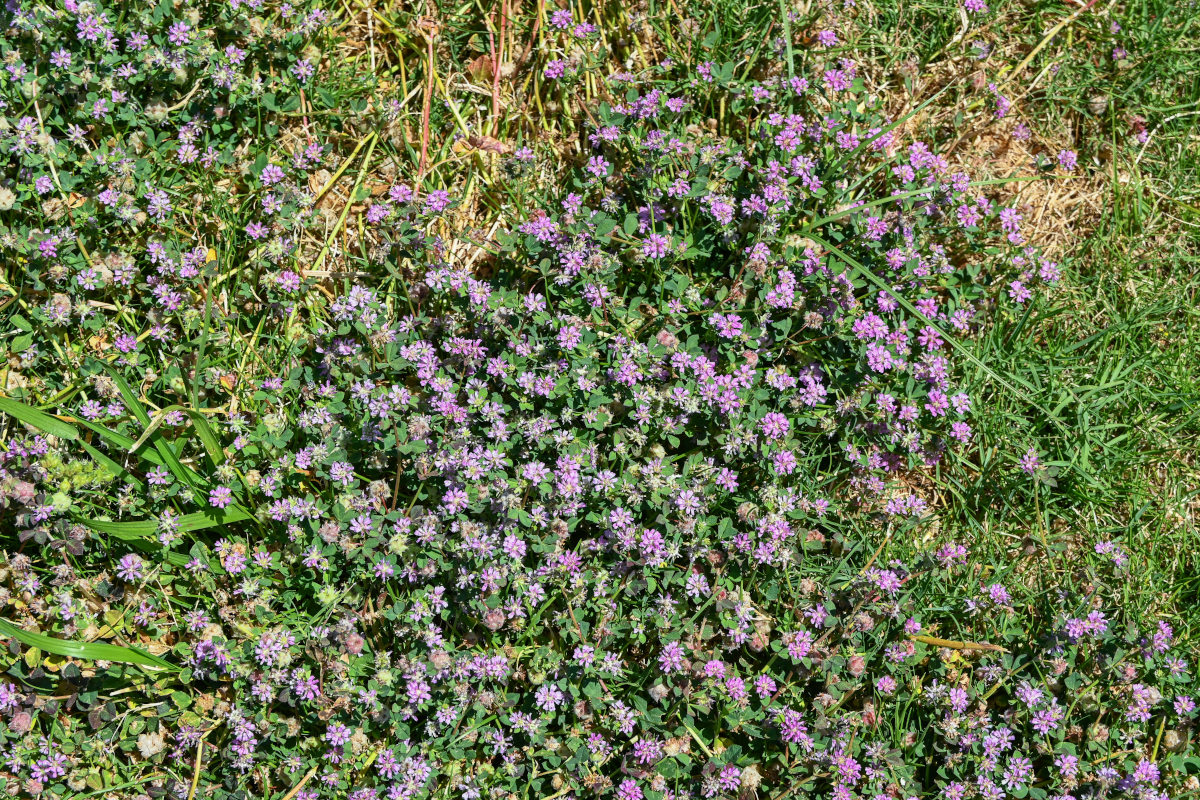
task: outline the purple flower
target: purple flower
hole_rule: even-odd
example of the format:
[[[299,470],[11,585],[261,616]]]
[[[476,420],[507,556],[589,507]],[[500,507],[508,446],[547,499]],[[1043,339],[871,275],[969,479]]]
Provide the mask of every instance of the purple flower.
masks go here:
[[[1059,754],[1054,761],[1056,767],[1064,778],[1073,778],[1078,774],[1079,766],[1079,758],[1070,754]]]
[[[1031,476],[1036,474],[1042,467],[1039,455],[1035,447],[1030,447],[1020,461],[1020,467],[1022,471]]]
[[[728,339],[733,339],[741,335],[743,331],[742,320],[735,314],[714,314],[710,316],[709,321],[716,329],[719,336]]]
[[[795,454],[790,450],[783,450],[773,456],[772,461],[775,472],[780,475],[788,475],[793,473],[797,467],[798,463]]]
[[[770,412],[763,417],[759,424],[761,430],[765,438],[769,440],[777,440],[786,436],[790,428],[790,424],[787,418],[782,414],[778,412]]]
[[[224,486],[217,486],[210,491],[209,498],[209,502],[212,507],[223,509],[229,506],[233,501],[231,488]]]
[[[135,554],[130,553],[125,555],[120,559],[116,573],[118,577],[127,582],[132,582],[138,580],[142,577],[143,564],[143,560]]]
[[[329,744],[335,747],[340,747],[350,740],[353,732],[349,727],[339,722],[335,722],[327,725],[327,730],[323,737]]]
[[[1008,293],[1011,299],[1018,304],[1022,304],[1032,298],[1032,292],[1020,281],[1015,280],[1009,283]]]
[[[587,171],[598,178],[605,178],[608,174],[608,170],[611,165],[603,156],[593,156],[589,158]]]
[[[259,178],[261,183],[265,186],[272,186],[284,180],[286,176],[282,168],[274,164],[269,164],[263,168]]]
[[[652,233],[646,237],[642,245],[642,252],[645,257],[654,259],[658,259],[667,255],[670,251],[670,241],[667,237],[657,234]]]
[[[444,190],[436,190],[428,193],[425,202],[425,208],[428,213],[440,213],[450,206],[450,197],[448,192]]]
[[[845,91],[851,87],[853,78],[844,71],[837,69],[831,69],[825,71],[823,76],[825,84],[830,91],[835,92]]]
[[[168,30],[168,39],[170,43],[178,47],[182,47],[188,44],[191,38],[190,28],[185,22],[175,22]]]
[[[659,665],[663,672],[668,673],[680,671],[684,670],[684,650],[678,642],[673,641],[667,643],[660,654],[659,659]]]
[[[308,59],[301,59],[294,64],[290,69],[291,73],[302,83],[306,82],[315,74],[316,68]]]
[[[554,684],[546,683],[539,687],[535,696],[535,702],[538,707],[544,711],[553,713],[556,709],[563,701],[565,697],[564,693]]]

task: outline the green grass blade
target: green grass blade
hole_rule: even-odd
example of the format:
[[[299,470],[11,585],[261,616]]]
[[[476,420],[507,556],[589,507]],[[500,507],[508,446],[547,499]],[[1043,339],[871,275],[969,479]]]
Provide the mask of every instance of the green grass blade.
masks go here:
[[[126,542],[131,546],[145,553],[158,554],[165,549],[163,545],[153,538],[157,530],[157,524],[149,520],[121,523],[89,519],[74,514],[75,521],[94,530],[107,533]],[[168,550],[163,554],[167,561],[176,566],[186,566],[191,560],[188,555]],[[110,526],[121,526],[118,530]]]
[[[186,532],[197,531],[250,519],[251,515],[241,507],[233,506],[223,511],[216,509],[208,509],[184,515],[177,519],[177,529]],[[81,518],[77,521],[95,530],[125,540],[141,539],[154,536],[158,529],[158,523],[154,520],[144,520],[121,522]]]
[[[111,661],[134,664],[173,671],[179,671],[177,667],[166,661],[136,648],[96,642],[85,643],[68,641],[26,631],[6,620],[0,619],[0,633],[15,639],[30,647],[34,647],[49,653],[90,661]]]
[[[162,409],[155,414],[151,422],[145,429],[142,434],[130,447],[130,451],[137,451],[150,439],[163,423],[168,413],[175,411],[184,412],[191,420],[192,426],[205,449],[214,467],[219,465],[224,460],[224,452],[215,433],[205,416],[198,410],[178,405],[172,405]]]
[[[107,534],[126,541],[131,541],[153,537],[158,529],[158,523],[153,520],[142,520],[123,522],[117,522],[106,520],[95,520],[83,517],[77,517],[80,523],[99,532]]]
[[[163,459],[163,463],[177,481],[186,486],[198,487],[204,483],[203,479],[193,471],[183,466],[171,445],[153,428],[156,427],[137,396],[119,372],[109,364],[104,364],[104,368],[117,385],[126,406],[148,432],[156,450]]]
[[[807,224],[800,235],[808,235],[813,231],[828,223],[837,221],[868,209],[907,198],[933,194],[934,189],[926,188],[897,193],[873,200],[813,221]],[[1005,184],[1024,181],[1037,180],[1039,176],[1017,176],[1008,178],[974,181],[969,183],[969,187],[979,187]]]
[[[124,402],[130,413],[135,416],[144,428],[150,426],[151,418],[142,405],[137,395],[117,369],[110,364],[102,362],[102,366],[116,384]]]
[[[1063,433],[1068,433],[1066,426],[1060,418],[1010,381],[993,370],[976,357],[972,352],[917,309],[912,303],[894,291],[894,289],[859,262],[831,243],[809,233],[810,238],[843,260],[880,289],[886,292],[910,313],[938,332],[951,347],[989,377],[1011,392],[1024,402],[1042,413]]]
[[[219,466],[224,460],[224,451],[207,418],[199,411],[195,409],[184,409],[192,420],[193,427],[200,439],[214,467]]]
[[[62,439],[73,440],[78,438],[78,431],[71,425],[55,417],[37,409],[7,397],[0,397],[0,410],[22,422],[49,434]]]
[[[790,81],[794,75],[794,58],[793,51],[791,21],[787,5],[784,0],[779,0],[779,6],[785,42],[787,63],[787,73]]]
[[[134,440],[128,436],[80,418],[73,418],[75,422],[94,432],[110,444],[121,450],[128,452],[133,451]],[[135,454],[140,458],[154,465],[163,465],[162,457],[155,451],[146,451]]]
[[[181,406],[170,406],[159,411],[154,417],[149,425],[145,427],[142,433],[136,441],[134,441],[130,449],[130,453],[136,453],[146,441],[150,439],[162,424],[166,418],[166,414],[173,410],[182,410]]]

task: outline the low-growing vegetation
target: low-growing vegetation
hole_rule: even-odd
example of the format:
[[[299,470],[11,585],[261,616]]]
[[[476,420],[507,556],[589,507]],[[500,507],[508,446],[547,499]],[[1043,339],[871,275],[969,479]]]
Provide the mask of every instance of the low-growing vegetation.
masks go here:
[[[0,381],[0,783],[10,797],[229,799],[723,798],[1162,800],[1200,795],[1196,724],[1195,330],[1194,161],[1185,130],[1199,95],[1187,13],[1168,4],[753,4],[483,2],[404,9],[364,1],[13,2],[0,13],[0,255],[4,265]]]

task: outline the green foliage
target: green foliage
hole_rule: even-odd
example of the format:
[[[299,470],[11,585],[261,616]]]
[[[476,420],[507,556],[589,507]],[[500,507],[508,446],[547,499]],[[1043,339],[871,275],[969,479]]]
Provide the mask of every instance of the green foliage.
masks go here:
[[[1187,797],[1198,790],[1194,657],[1200,603],[1199,450],[1200,158],[1192,141],[1200,84],[1197,16],[1167,0],[1115,4],[894,2],[839,4],[652,1],[558,5],[554,3],[12,3],[1,12],[0,147],[0,591],[0,782],[10,796],[284,798],[667,797]],[[931,377],[907,362],[939,353],[971,409],[938,416]],[[899,367],[879,370],[868,310],[893,334],[941,338],[942,348],[887,342]],[[1001,205],[1023,214],[1019,227],[1062,264],[1005,240]],[[907,179],[899,172],[917,140],[951,160]],[[946,256],[944,271],[888,261],[897,245]],[[788,143],[788,113],[829,130]],[[959,224],[958,205],[985,196],[976,224]],[[779,183],[787,199],[746,208]],[[882,395],[916,415],[901,426]],[[850,86],[830,90],[825,70],[840,70]],[[868,217],[898,225],[873,239]]]

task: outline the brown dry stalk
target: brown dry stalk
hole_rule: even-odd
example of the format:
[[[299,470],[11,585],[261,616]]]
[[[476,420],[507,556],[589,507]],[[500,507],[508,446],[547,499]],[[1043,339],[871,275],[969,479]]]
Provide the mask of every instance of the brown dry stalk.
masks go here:
[[[331,177],[317,193],[312,201],[312,205],[315,206],[322,200],[324,196],[342,176],[364,146],[374,137],[375,133],[370,133],[358,142],[356,146]]]
[[[530,37],[520,57],[517,62],[518,67],[523,66],[530,57],[534,44],[537,39],[541,27],[544,10],[544,0],[538,0],[538,6],[533,27],[531,31]]]
[[[1008,653],[1007,649],[1000,646],[988,643],[948,640],[926,635],[913,635],[910,639],[938,647],[961,650],[982,650],[995,652]]]
[[[1032,51],[1009,73],[1008,77],[1000,82],[1000,86],[1004,86],[1024,70],[1032,61],[1064,28],[1073,23],[1094,5],[1098,0],[1090,0],[1072,14],[1052,28]]]
[[[290,800],[298,794],[312,777],[314,776],[318,769],[318,766],[313,766],[303,777],[298,784],[289,791],[281,800]]]
[[[489,44],[492,50],[493,62],[492,107],[492,129],[494,135],[498,135],[500,122],[500,78],[503,62],[505,34],[506,34],[508,13],[507,8],[509,0],[502,0],[500,10],[500,26],[498,47],[492,45],[492,35],[489,30]]]
[[[426,29],[427,45],[427,71],[422,113],[421,147],[418,169],[418,178],[423,177],[427,166],[431,104],[434,82],[434,36],[435,28],[431,22]]]
[[[498,94],[499,84],[499,59],[495,41],[495,37],[490,27],[488,31],[489,49],[489,53],[493,74],[492,79],[491,102],[492,100],[491,113],[493,120],[497,119],[499,106],[499,98]]]

